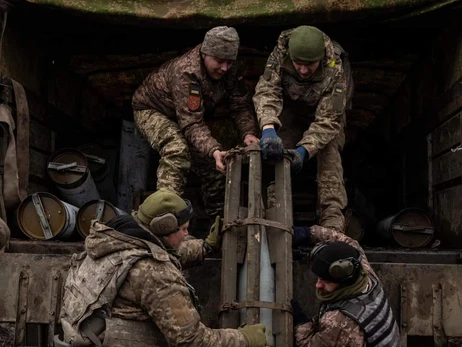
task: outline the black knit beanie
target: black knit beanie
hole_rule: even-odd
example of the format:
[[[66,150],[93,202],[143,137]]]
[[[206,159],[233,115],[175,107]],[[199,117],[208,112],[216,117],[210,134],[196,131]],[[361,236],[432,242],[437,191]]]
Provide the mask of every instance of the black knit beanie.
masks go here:
[[[311,271],[320,278],[327,281],[337,283],[342,283],[347,285],[355,282],[359,275],[361,266],[358,266],[353,275],[347,281],[348,283],[331,275],[329,268],[331,264],[338,260],[349,258],[359,259],[360,254],[358,250],[352,246],[344,242],[338,241],[329,243],[316,254],[312,262]]]

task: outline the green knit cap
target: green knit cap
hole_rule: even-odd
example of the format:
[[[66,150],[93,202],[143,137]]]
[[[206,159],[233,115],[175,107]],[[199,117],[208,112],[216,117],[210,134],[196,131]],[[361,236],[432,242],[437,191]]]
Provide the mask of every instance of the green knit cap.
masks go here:
[[[160,189],[147,197],[139,207],[137,212],[133,215],[144,224],[149,225],[154,217],[167,213],[173,214],[177,219],[179,225],[183,224],[191,218],[192,214],[192,207],[189,201],[183,199],[175,193],[167,189]]]
[[[289,54],[292,61],[297,62],[302,62],[311,63],[320,61],[324,58],[325,52],[324,36],[322,31],[312,26],[299,26],[292,32],[288,42]]]

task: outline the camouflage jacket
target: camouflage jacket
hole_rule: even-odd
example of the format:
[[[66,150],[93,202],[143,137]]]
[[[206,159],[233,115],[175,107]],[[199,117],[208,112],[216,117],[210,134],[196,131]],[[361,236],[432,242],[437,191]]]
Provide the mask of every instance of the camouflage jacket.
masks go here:
[[[248,345],[242,333],[234,329],[215,329],[207,328],[201,321],[195,306],[195,298],[194,291],[188,283],[181,272],[182,266],[203,261],[204,255],[204,241],[200,239],[184,241],[178,252],[170,252],[165,249],[157,238],[155,243],[124,234],[107,227],[102,224],[95,222],[89,235],[86,240],[86,253],[97,265],[99,259],[110,256],[115,253],[124,254],[128,251],[148,254],[132,265],[113,301],[110,311],[112,317],[130,321],[153,322],[152,327],[157,342],[155,346],[205,346],[244,347]],[[68,287],[73,283],[67,283]]]
[[[312,157],[339,133],[345,121],[344,113],[353,91],[353,84],[349,62],[347,62],[348,69],[344,69],[344,63],[346,59],[346,54],[338,44],[325,35],[325,57],[316,71],[309,79],[303,80],[299,78],[288,53],[288,42],[293,29],[281,32],[277,45],[269,56],[264,73],[259,79],[253,99],[258,120],[261,128],[268,124],[274,124],[276,128],[283,126],[279,120],[282,110],[287,107],[301,117],[315,118],[306,131],[297,146],[303,145]]]
[[[320,317],[318,317],[319,321],[317,325],[312,322],[301,324],[295,327],[295,339],[297,347],[316,347],[320,346],[339,347],[350,347],[365,346],[365,336],[359,325],[355,321],[338,310],[329,311]],[[362,257],[362,265],[364,269],[380,283],[380,281],[371,267],[363,250],[360,246],[358,242],[341,233],[331,229],[316,226],[311,229],[313,238],[313,242],[328,241],[343,241],[358,249]]]
[[[219,81],[212,80],[207,73],[200,54],[200,45],[181,56],[173,59],[162,65],[157,72],[152,72],[135,92],[132,101],[133,110],[154,109],[177,121],[179,126],[188,142],[204,155],[211,156],[214,151],[222,147],[213,137],[205,121],[213,117],[216,108],[227,105],[234,120],[243,138],[248,134],[257,135],[257,130],[252,102],[244,81],[238,74],[236,63]]]

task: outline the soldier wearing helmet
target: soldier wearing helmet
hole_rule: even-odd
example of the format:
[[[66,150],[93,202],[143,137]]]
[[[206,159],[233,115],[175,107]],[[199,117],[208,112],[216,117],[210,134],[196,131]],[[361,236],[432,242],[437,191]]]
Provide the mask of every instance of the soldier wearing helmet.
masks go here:
[[[239,329],[208,329],[200,320],[195,292],[182,273],[182,267],[202,262],[211,249],[220,249],[220,218],[218,217],[207,238],[184,241],[193,211],[190,203],[169,190],[161,189],[149,196],[132,215],[117,216],[105,224],[93,220],[90,233],[85,241],[85,252],[73,256],[65,285],[61,321],[64,334],[63,340],[55,335],[55,346],[177,346],[184,345],[191,346],[264,347],[266,342],[264,325],[249,325]]]
[[[347,206],[347,197],[343,180],[343,171],[340,153],[345,143],[345,111],[350,108],[353,91],[353,83],[350,65],[346,53],[341,46],[317,28],[309,26],[302,26],[284,31],[280,34],[277,45],[269,56],[264,73],[259,79],[253,99],[259,123],[263,131],[261,141],[263,159],[280,160],[286,148],[292,156],[292,172],[297,173],[303,168],[303,162],[317,156],[317,172],[318,194],[321,212],[320,225],[342,231],[345,223],[342,211]]]
[[[225,186],[225,152],[219,138],[213,137],[206,122],[216,117],[215,112],[218,107],[226,107],[241,135],[245,145],[258,142],[257,136],[258,130],[250,94],[237,68],[236,63],[240,41],[237,31],[233,27],[221,26],[213,28],[206,33],[203,42],[183,55],[167,62],[147,77],[133,95],[132,102],[135,123],[142,134],[160,155],[160,160],[157,172],[157,189],[167,188],[182,196],[187,179],[190,170],[200,177],[203,201],[206,210],[212,220],[218,215],[222,215]]]
[[[371,267],[363,250],[356,241],[334,230],[318,226],[314,226],[310,229],[303,227],[295,227],[294,230],[299,236],[304,235],[308,241],[319,242],[312,250],[310,258],[312,272],[317,276],[316,289],[316,297],[321,303],[317,316],[309,317],[304,313],[298,300],[292,300],[296,347],[312,347],[316,346],[341,347],[371,346],[384,347],[397,347],[400,343],[399,331],[386,295],[378,277]]]

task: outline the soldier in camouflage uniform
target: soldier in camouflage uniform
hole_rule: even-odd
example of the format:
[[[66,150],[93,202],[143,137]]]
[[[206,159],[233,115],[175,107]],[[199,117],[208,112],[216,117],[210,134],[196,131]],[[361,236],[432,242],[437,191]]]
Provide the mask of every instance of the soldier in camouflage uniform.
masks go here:
[[[241,135],[245,146],[258,141],[256,137],[258,131],[251,98],[242,78],[238,73],[235,62],[238,54],[239,38],[235,29],[228,27],[216,27],[207,32],[203,42],[185,54],[165,63],[158,71],[150,74],[136,91],[132,100],[135,121],[142,134],[161,157],[157,173],[157,189],[166,188],[182,195],[189,171],[196,172],[201,180],[203,200],[206,210],[212,218],[222,213],[225,187],[225,169],[224,158],[225,154],[220,143],[211,134],[206,122],[213,117],[217,107],[227,105]]]
[[[342,211],[347,206],[347,198],[343,180],[343,171],[340,153],[344,146],[345,110],[349,108],[353,90],[353,84],[349,62],[343,49],[317,28],[305,26],[281,32],[277,45],[269,56],[264,73],[259,79],[253,99],[258,120],[263,131],[261,142],[263,159],[281,160],[285,147],[293,157],[292,168],[295,173],[301,171],[304,160],[317,156],[317,170],[318,196],[321,210],[320,225],[344,231],[344,217]]]
[[[397,347],[400,343],[400,334],[390,306],[379,279],[371,267],[362,248],[358,242],[335,230],[313,225],[311,229],[304,227],[295,227],[295,233],[300,236],[305,234],[305,240],[312,242],[321,242],[313,248],[311,255],[311,270],[318,278],[316,285],[316,295],[321,304],[317,316],[309,317],[304,313],[299,302],[295,298],[291,301],[293,309],[296,347],[355,347],[360,346]]]
[[[195,293],[182,274],[182,267],[202,262],[211,249],[218,249],[220,245],[219,217],[205,241],[200,239],[184,241],[192,211],[191,204],[169,190],[161,189],[148,197],[133,215],[117,216],[105,224],[93,220],[90,233],[85,242],[86,252],[73,256],[65,286],[61,318],[64,340],[55,335],[55,346],[99,346],[124,347],[191,346],[262,347],[266,345],[265,325],[248,325],[238,329],[210,329],[200,322]]]

